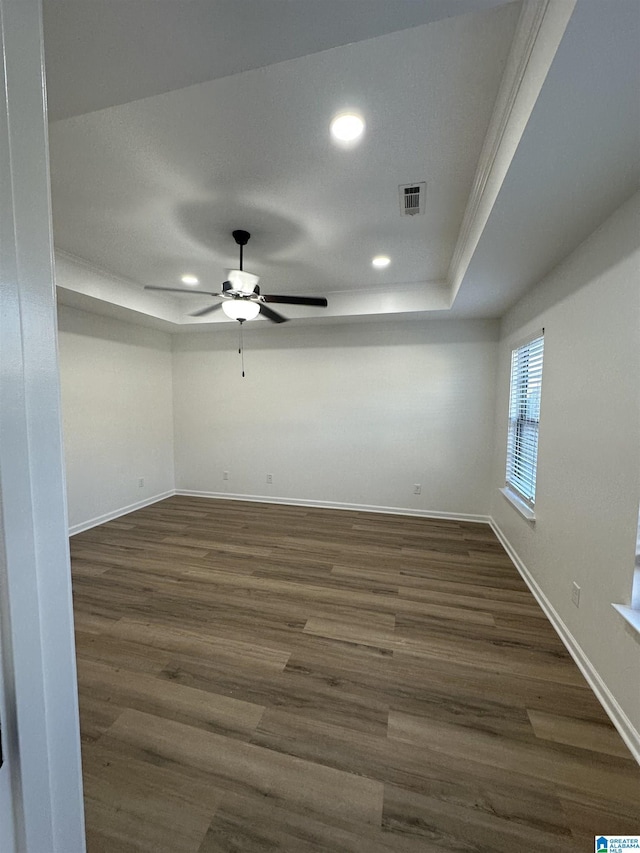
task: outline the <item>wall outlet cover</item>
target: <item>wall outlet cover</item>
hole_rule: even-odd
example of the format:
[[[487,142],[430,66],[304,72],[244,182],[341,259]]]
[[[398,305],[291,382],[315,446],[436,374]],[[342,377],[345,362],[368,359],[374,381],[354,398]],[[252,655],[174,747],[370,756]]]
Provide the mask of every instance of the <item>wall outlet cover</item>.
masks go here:
[[[572,601],[576,607],[579,607],[580,602],[580,598],[581,588],[577,583],[573,582],[572,585],[572,590],[571,595]]]

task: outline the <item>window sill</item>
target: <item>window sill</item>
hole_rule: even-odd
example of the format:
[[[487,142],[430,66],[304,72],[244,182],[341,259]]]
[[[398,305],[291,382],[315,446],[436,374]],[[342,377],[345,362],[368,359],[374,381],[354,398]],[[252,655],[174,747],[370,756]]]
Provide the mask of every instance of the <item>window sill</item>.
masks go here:
[[[613,603],[612,606],[632,628],[640,636],[640,610],[627,606]]]
[[[521,515],[528,521],[533,524],[535,524],[536,517],[534,512],[520,497],[507,487],[499,489],[504,496]]]

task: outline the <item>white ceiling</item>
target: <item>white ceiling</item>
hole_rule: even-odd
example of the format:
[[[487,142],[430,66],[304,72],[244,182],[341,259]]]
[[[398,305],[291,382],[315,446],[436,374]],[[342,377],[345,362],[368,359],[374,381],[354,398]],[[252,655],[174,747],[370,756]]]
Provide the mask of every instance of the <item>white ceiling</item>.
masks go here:
[[[551,0],[561,11],[543,14],[546,3],[501,3],[496,0],[195,0],[186,3],[140,0],[88,3],[84,0],[44,0],[46,54],[50,126],[52,202],[61,301],[177,331],[229,321],[219,314],[195,320],[187,314],[213,301],[210,297],[144,292],[143,285],[178,287],[185,271],[199,276],[201,290],[216,291],[239,256],[229,232],[238,227],[253,232],[245,254],[245,268],[261,276],[261,292],[328,296],[329,309],[282,307],[285,316],[302,319],[398,315],[450,310],[459,316],[499,316],[521,293],[564,256],[637,188],[640,165],[637,44],[640,33],[640,5],[634,0],[619,0],[613,4],[579,0],[554,59],[571,1]],[[345,107],[360,110],[368,124],[362,144],[349,151],[333,147],[327,134],[330,118]],[[427,182],[426,214],[414,217],[399,216],[398,184]],[[393,259],[386,271],[372,270],[371,257],[383,251]]]
[[[57,120],[121,104],[344,45],[451,17],[498,6],[506,0],[397,0],[107,0],[101,3],[84,0],[43,0],[50,120]]]

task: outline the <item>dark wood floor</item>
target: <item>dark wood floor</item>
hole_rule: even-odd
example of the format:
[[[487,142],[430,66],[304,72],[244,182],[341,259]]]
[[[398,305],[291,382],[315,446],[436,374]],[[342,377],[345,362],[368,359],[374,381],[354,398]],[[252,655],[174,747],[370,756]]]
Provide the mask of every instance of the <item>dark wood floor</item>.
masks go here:
[[[175,497],[73,537],[72,548],[88,847],[90,853],[213,853],[219,851],[258,851],[379,853],[593,851],[593,835],[640,833],[640,771],[490,529],[483,525],[361,513]]]

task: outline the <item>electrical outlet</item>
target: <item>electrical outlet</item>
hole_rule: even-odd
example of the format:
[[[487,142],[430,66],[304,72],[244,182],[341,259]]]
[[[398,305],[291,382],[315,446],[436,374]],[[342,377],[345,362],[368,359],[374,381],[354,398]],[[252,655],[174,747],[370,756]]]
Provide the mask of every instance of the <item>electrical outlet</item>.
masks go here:
[[[581,587],[577,583],[573,582],[572,585],[572,589],[571,596],[573,604],[577,607],[581,606],[580,605],[580,599]]]
[[[421,495],[421,484],[414,484],[413,493],[415,495]]]
[[[143,488],[144,486],[144,477],[143,479],[142,477],[138,479],[138,486],[139,488]]]
[[[273,482],[273,475],[270,473],[269,472],[266,476],[266,480],[267,484],[272,484]]]
[[[229,471],[223,471],[223,480],[229,480]]]

